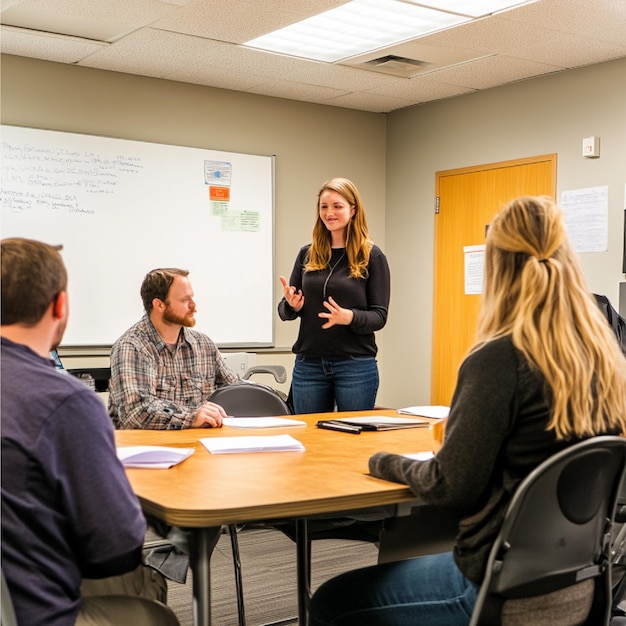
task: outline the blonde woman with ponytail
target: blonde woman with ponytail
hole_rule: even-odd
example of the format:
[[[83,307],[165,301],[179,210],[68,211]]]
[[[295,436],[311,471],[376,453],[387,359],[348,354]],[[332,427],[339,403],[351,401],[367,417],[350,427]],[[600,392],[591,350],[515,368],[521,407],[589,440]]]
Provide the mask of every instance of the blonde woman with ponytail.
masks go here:
[[[474,350],[491,340],[510,334],[514,346],[521,352],[532,367],[542,373],[552,393],[553,405],[549,426],[558,439],[589,437],[607,428],[623,429],[626,413],[626,364],[615,336],[586,285],[580,266],[564,230],[562,214],[550,198],[520,198],[493,221],[487,242],[491,249],[486,259],[485,276],[485,296],[478,327],[478,343]]]
[[[353,182],[345,178],[335,178],[325,182],[318,194],[312,243],[301,248],[289,280],[281,276],[284,296],[277,308],[282,320],[300,319],[300,329],[293,351],[296,355],[292,381],[293,404],[296,413],[308,413],[373,409],[379,381],[376,359],[377,349],[374,333],[386,324],[390,294],[390,273],[385,255],[369,238],[366,216],[360,194]]]
[[[626,433],[626,360],[615,336],[586,285],[581,268],[566,234],[561,211],[549,197],[524,197],[513,200],[492,220],[487,235],[484,289],[476,342],[460,368],[442,448],[432,460],[418,461],[380,451],[369,460],[372,476],[408,484],[419,499],[457,514],[460,520],[454,551],[354,571],[323,584],[312,600],[310,626],[366,624],[373,614],[377,625],[416,624],[442,624],[460,626],[468,624],[484,574],[488,555],[510,499],[520,481],[549,456],[583,439],[604,434]],[[565,611],[575,610],[570,602]]]

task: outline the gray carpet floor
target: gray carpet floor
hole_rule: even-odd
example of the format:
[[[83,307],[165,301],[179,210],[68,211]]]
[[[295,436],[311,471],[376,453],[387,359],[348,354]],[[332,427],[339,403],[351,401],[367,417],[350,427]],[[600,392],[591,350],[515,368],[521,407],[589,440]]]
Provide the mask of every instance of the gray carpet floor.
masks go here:
[[[297,624],[296,571],[296,557],[295,544],[281,532],[272,529],[256,528],[243,529],[238,533],[243,579],[247,626]],[[329,539],[312,542],[312,589],[316,588],[326,580],[345,571],[377,563],[377,546],[371,543],[355,541]],[[211,559],[211,590],[212,622],[214,626],[237,626],[238,619],[232,555],[229,536],[222,534]],[[168,580],[168,603],[175,612],[182,626],[193,626],[192,577],[189,572],[185,586]]]

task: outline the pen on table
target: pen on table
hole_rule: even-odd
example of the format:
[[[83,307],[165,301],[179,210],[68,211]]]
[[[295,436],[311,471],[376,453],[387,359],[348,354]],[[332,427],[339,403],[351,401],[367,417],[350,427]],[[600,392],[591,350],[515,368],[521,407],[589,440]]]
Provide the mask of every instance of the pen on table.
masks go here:
[[[360,434],[362,430],[361,426],[356,426],[348,424],[343,424],[331,421],[324,421],[322,420],[317,422],[317,427],[319,428],[344,432],[355,434]]]

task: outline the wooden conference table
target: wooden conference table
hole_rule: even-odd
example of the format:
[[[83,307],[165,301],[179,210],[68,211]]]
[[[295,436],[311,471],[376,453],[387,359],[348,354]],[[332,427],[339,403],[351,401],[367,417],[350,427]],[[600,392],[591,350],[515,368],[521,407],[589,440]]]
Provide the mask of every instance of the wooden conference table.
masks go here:
[[[283,428],[241,429],[225,426],[221,429],[155,430],[116,430],[116,445],[154,445],[196,448],[194,454],[182,463],[170,469],[127,469],[127,475],[145,513],[172,525],[190,529],[192,542],[190,559],[193,575],[194,619],[196,626],[210,626],[210,529],[224,525],[286,518],[298,520],[299,539],[306,534],[306,519],[312,516],[383,505],[415,505],[415,497],[406,486],[377,479],[368,474],[368,459],[374,453],[381,450],[398,453],[411,453],[434,450],[433,432],[428,427],[355,434],[319,429],[315,427],[317,420],[356,415],[397,415],[396,411],[386,409],[368,412],[298,415],[293,418],[306,421],[308,425]],[[206,437],[213,437],[290,434],[304,445],[306,452],[279,452],[210,454],[199,440]],[[310,588],[305,565],[308,556],[306,541],[298,541],[298,600],[300,624],[305,625],[308,601],[299,590]]]

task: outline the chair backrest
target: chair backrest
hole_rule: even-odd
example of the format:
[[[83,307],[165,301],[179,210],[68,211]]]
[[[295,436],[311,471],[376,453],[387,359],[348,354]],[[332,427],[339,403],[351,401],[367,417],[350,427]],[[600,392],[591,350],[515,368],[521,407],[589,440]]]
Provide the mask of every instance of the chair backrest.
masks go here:
[[[626,319],[619,314],[613,307],[610,301],[605,295],[593,294],[599,307],[603,313],[614,332],[622,348],[622,350],[626,355]]]
[[[292,413],[289,406],[273,388],[259,384],[247,382],[243,383],[237,383],[220,387],[214,391],[208,400],[222,406],[229,415],[235,417],[263,417],[288,415]]]
[[[614,436],[598,436],[573,445],[554,455],[535,468],[519,485],[509,505],[501,528],[492,548],[470,625],[502,624],[502,609],[508,599],[533,598],[573,586],[591,577],[595,584],[593,605],[585,623],[600,626],[609,622],[610,602],[610,543],[611,525],[621,482],[626,465],[626,438]],[[532,621],[533,626],[541,626],[537,621]]]

